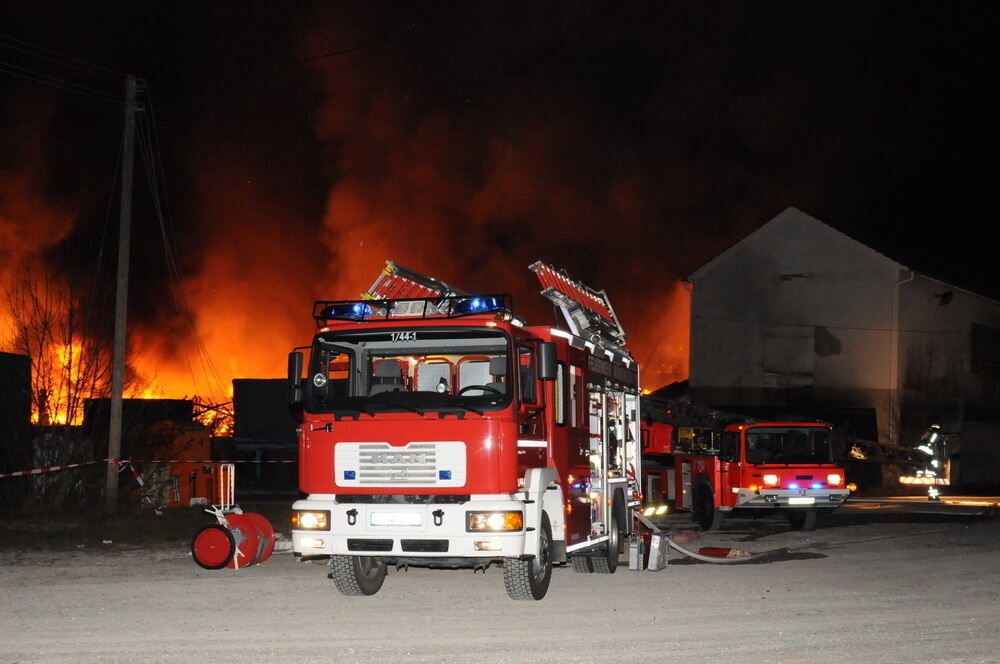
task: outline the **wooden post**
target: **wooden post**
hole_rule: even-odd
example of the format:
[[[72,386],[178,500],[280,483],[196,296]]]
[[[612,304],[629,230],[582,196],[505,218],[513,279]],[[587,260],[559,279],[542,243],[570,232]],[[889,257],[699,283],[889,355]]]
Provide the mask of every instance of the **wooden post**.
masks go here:
[[[120,223],[115,312],[110,418],[109,425],[108,458],[105,492],[105,514],[115,514],[118,504],[118,465],[114,460],[120,456],[123,412],[124,369],[126,345],[126,328],[131,216],[137,82],[135,76],[129,75],[126,79],[125,111],[123,134],[123,151],[120,208]]]

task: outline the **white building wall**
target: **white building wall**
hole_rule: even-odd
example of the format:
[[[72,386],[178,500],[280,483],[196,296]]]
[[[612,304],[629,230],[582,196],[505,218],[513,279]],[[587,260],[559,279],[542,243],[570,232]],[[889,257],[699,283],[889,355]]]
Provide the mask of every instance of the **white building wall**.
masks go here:
[[[893,385],[893,368],[891,360],[894,286],[899,279],[901,266],[797,210],[789,209],[691,276],[693,285],[690,381],[692,389],[710,387],[753,389],[812,386],[834,389],[886,390]]]
[[[947,428],[958,426],[969,412],[975,418],[982,410],[996,409],[997,387],[1000,377],[973,372],[970,351],[971,330],[973,322],[1000,332],[1000,303],[919,274],[900,288],[899,382],[901,407],[905,416],[909,410],[912,419],[938,417]]]

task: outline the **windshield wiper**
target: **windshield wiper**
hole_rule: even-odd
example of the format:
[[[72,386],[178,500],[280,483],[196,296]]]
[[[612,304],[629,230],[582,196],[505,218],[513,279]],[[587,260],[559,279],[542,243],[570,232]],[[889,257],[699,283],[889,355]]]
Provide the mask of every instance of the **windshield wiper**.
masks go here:
[[[348,411],[353,411],[359,414],[364,414],[370,417],[374,417],[374,412],[361,408],[357,406],[336,406],[330,408],[335,414],[339,411],[350,410]]]
[[[467,412],[471,412],[476,414],[480,416],[484,416],[484,411],[464,404],[452,401],[447,404],[447,407],[455,407],[463,409]],[[453,399],[460,399],[461,397],[452,396]]]
[[[425,415],[425,411],[419,409],[411,406],[391,401],[380,399],[376,399],[369,397],[368,402],[377,403],[385,406],[396,407],[415,413],[422,416]]]

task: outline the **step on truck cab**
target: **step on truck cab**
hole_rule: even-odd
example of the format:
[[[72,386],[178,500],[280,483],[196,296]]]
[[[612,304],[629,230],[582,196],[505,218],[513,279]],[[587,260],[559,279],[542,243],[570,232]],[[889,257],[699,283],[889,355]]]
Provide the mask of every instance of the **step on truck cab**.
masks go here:
[[[304,558],[327,558],[336,587],[346,595],[372,595],[382,587],[387,567],[484,568],[501,565],[506,589],[512,599],[538,600],[547,593],[553,564],[568,563],[578,571],[612,573],[632,525],[631,511],[639,505],[638,370],[629,353],[608,333],[581,336],[593,325],[611,331],[618,322],[583,297],[595,292],[542,264],[531,266],[538,275],[563,281],[545,290],[576,315],[575,330],[528,326],[514,313],[509,295],[470,295],[390,262],[369,293],[382,299],[317,302],[313,312],[318,328],[307,354],[295,350],[288,361],[294,401],[302,410],[299,444],[299,484],[306,497],[293,505],[293,551]]]

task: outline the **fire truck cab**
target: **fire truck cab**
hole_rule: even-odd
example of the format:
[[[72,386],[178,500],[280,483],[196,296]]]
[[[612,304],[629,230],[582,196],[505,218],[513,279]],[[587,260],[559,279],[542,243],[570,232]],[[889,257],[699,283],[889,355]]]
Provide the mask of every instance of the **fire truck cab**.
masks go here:
[[[649,459],[646,482],[677,508],[691,511],[694,519],[707,531],[721,528],[726,514],[754,510],[781,510],[794,529],[809,530],[815,527],[817,514],[832,511],[843,504],[852,490],[846,482],[844,470],[834,463],[830,426],[814,422],[771,422],[733,423],[721,428],[698,426],[676,426],[655,421],[644,424],[645,452]]]
[[[553,564],[569,563],[580,572],[613,572],[632,526],[631,511],[639,505],[638,370],[629,353],[618,345],[587,340],[569,330],[528,326],[512,312],[509,295],[467,295],[390,262],[390,276],[432,289],[433,296],[315,303],[316,332],[307,359],[299,350],[290,354],[290,382],[302,415],[299,445],[299,484],[306,497],[293,505],[293,552],[307,558],[327,557],[336,587],[346,595],[370,595],[381,589],[388,566],[485,569],[493,564],[502,565],[506,592],[514,599],[538,600],[547,593]],[[538,263],[531,269],[555,272]]]

